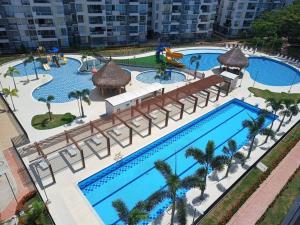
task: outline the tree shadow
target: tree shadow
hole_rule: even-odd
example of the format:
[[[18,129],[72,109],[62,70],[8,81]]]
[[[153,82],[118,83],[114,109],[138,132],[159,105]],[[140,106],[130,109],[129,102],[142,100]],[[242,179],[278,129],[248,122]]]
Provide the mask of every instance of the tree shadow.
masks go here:
[[[220,192],[224,193],[227,189],[220,183],[219,182],[216,186]]]
[[[217,171],[213,171],[208,177],[211,181],[219,181],[219,179]]]
[[[103,102],[107,97],[102,96],[97,88],[95,88],[90,91],[90,95],[89,96],[91,101],[96,102]]]
[[[198,206],[202,203],[206,201],[206,199],[210,196],[206,193],[205,192],[203,198],[200,197],[202,196],[198,196],[193,199],[192,202],[193,205]]]

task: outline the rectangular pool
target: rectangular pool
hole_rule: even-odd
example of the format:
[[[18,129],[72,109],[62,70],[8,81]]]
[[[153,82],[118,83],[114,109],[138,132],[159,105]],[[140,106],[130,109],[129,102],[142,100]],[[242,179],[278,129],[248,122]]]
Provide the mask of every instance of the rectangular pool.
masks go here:
[[[247,138],[248,130],[242,126],[242,121],[250,117],[257,118],[259,113],[260,109],[236,99],[234,99],[184,126],[183,126],[125,158],[91,176],[80,182],[78,186],[96,212],[101,218],[106,225],[113,224],[120,224],[118,216],[115,210],[112,206],[112,202],[117,199],[122,199],[130,209],[139,201],[147,199],[152,194],[165,186],[165,180],[161,175],[154,167],[154,162],[158,160],[164,160],[172,166],[174,171],[176,164],[176,171],[181,177],[185,177],[194,173],[200,166],[191,158],[185,158],[185,150],[190,147],[205,148],[206,144],[209,140],[214,140],[216,147],[216,153],[221,155],[223,147],[229,139],[234,139],[237,143],[239,148],[246,144]],[[170,203],[164,202],[151,212],[151,219],[155,218],[167,208]],[[265,127],[269,125],[274,117],[266,117]],[[183,190],[180,194],[186,194]]]

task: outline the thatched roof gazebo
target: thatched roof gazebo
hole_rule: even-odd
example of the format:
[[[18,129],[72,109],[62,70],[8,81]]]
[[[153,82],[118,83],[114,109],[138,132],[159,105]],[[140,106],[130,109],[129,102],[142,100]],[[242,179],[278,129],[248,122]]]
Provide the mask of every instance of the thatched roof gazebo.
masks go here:
[[[104,96],[108,94],[118,94],[126,91],[125,86],[130,82],[131,78],[130,73],[124,70],[112,61],[109,61],[102,67],[96,72],[93,74],[92,79],[93,84],[98,88],[101,95]]]
[[[233,67],[241,69],[248,67],[249,63],[248,59],[241,50],[237,47],[238,48],[234,48],[223,54],[219,56],[218,55],[218,60],[220,63],[221,64],[226,66],[227,67]]]

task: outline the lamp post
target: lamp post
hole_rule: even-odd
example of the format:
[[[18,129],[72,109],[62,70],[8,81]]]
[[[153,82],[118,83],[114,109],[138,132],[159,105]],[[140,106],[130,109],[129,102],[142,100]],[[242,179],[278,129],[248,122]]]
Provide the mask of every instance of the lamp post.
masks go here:
[[[292,83],[288,91],[288,93],[290,93],[292,88],[294,84],[294,82],[296,78],[296,73],[295,73]]]
[[[253,88],[254,88],[258,74],[260,73],[257,71],[255,76],[254,81],[252,87]],[[252,95],[251,91],[249,97],[251,97],[251,93]]]

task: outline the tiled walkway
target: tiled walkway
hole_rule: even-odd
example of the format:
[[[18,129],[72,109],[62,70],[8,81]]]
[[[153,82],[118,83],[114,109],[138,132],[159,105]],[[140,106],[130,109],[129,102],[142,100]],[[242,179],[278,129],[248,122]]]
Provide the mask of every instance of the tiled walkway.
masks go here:
[[[33,184],[32,184],[28,175],[24,169],[21,163],[17,158],[16,154],[13,150],[9,149],[3,151],[4,156],[6,161],[9,166],[9,172],[13,177],[14,182],[12,185],[17,188],[14,188],[16,193],[17,199],[19,202],[23,196],[29,192],[34,190]],[[0,212],[1,216],[0,220],[4,221],[10,218],[15,214],[16,204],[14,198],[10,198],[10,202],[7,205],[4,210]],[[9,192],[10,190],[11,189],[7,188],[7,182],[0,183],[0,189],[1,188],[6,188]],[[5,187],[1,185],[6,185]],[[12,178],[9,180],[12,181]],[[12,193],[8,193],[6,194],[10,194]]]
[[[280,163],[273,171],[270,175],[254,193],[250,197],[243,205],[238,211],[231,219],[227,225],[254,225],[258,219],[262,216],[268,207],[273,201],[277,195],[282,189],[294,172],[300,165],[300,141],[291,151]]]

